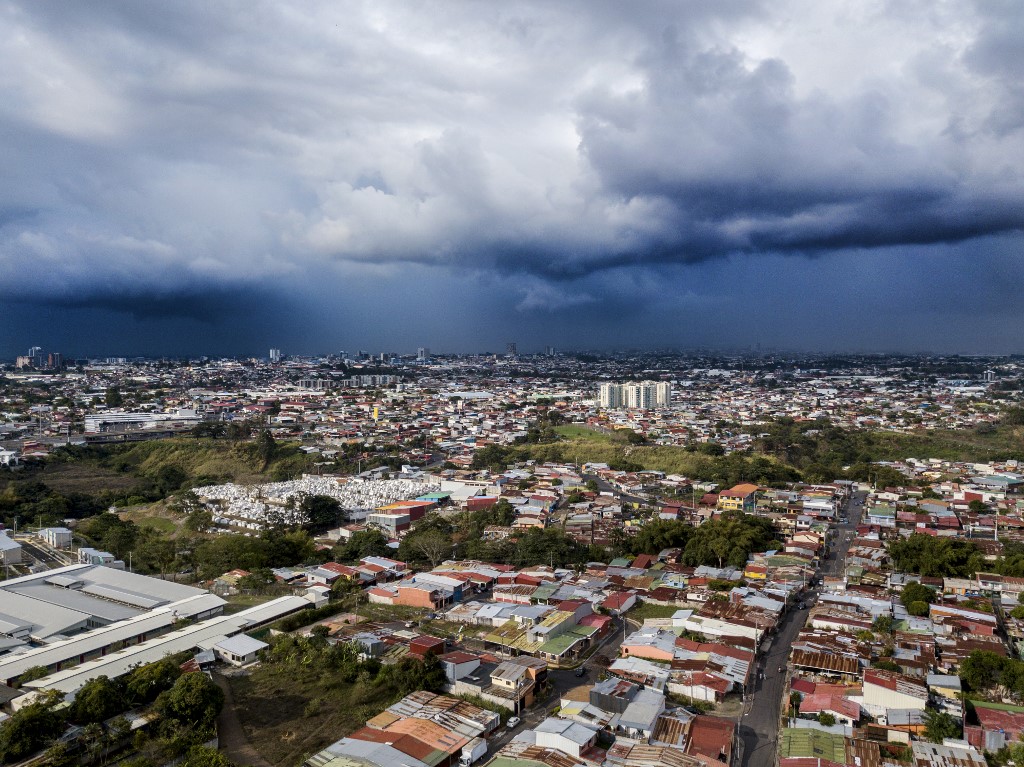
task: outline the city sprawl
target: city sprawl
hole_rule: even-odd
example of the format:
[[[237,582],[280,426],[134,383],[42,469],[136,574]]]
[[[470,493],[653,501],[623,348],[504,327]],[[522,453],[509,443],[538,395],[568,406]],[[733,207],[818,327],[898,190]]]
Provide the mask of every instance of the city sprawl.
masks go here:
[[[317,767],[515,767],[762,767],[1013,767],[1024,755],[1024,358],[785,354],[774,352],[519,353],[513,343],[504,352],[472,355],[365,353],[218,359],[78,359],[34,347],[3,370],[0,382],[0,557],[0,758],[7,764],[163,764],[216,747],[232,762]]]

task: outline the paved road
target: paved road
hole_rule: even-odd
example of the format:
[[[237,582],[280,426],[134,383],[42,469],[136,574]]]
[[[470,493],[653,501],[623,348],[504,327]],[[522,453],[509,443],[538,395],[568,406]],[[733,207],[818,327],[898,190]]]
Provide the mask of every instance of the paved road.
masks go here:
[[[770,648],[759,668],[764,671],[765,678],[754,682],[754,691],[744,709],[745,713],[740,721],[739,736],[742,746],[742,767],[769,767],[775,760],[783,691],[785,687],[790,648],[806,619],[807,612],[794,607],[787,612],[779,626]],[[854,502],[863,500],[865,494],[857,493],[846,507],[849,522],[838,526],[832,554],[819,572],[824,575],[837,575],[841,571],[862,507]],[[810,588],[804,599],[809,605],[817,597],[818,587]]]
[[[27,554],[35,560],[50,569],[65,566],[66,561],[38,541],[34,541],[19,537],[17,540],[22,547],[23,553]]]
[[[511,729],[505,727],[489,740],[487,756],[491,757],[518,733],[524,730],[533,728],[550,715],[553,708],[560,705],[561,696],[569,690],[584,684],[592,684],[596,681],[602,667],[593,662],[599,654],[609,658],[617,657],[623,638],[621,619],[617,619],[612,631],[601,643],[594,654],[583,664],[586,674],[582,677],[576,677],[576,669],[549,669],[548,680],[551,690],[546,697],[519,715],[522,723]],[[630,624],[629,630],[635,628]]]

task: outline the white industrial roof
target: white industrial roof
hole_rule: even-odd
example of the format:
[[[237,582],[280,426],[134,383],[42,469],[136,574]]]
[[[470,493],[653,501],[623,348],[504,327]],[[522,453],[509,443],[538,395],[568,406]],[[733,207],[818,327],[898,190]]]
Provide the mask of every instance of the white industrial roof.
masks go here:
[[[25,683],[22,687],[40,690],[58,690],[66,695],[76,692],[88,681],[102,675],[114,678],[121,676],[136,666],[155,662],[170,654],[192,650],[198,647],[208,647],[257,623],[261,623],[292,611],[297,607],[309,605],[308,601],[300,597],[286,596],[232,615],[217,617],[176,630],[156,638],[84,663],[76,667]]]
[[[244,634],[239,634],[223,640],[214,645],[214,648],[236,656],[243,657],[259,651],[268,647],[268,644]]]
[[[153,608],[206,594],[205,590],[186,585],[103,566],[79,564],[16,578],[0,583],[0,611],[18,619],[41,626],[40,638],[76,629],[83,616],[105,622],[114,622],[128,619]]]

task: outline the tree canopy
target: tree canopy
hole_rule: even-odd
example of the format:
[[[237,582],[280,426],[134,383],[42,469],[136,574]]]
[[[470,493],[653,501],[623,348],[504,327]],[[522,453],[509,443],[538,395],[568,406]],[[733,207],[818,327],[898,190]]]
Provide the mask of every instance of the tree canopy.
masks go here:
[[[930,577],[968,577],[974,574],[985,565],[982,554],[975,544],[967,541],[936,537],[915,533],[904,539],[895,540],[889,543],[888,549],[895,569],[904,572],[911,572]]]

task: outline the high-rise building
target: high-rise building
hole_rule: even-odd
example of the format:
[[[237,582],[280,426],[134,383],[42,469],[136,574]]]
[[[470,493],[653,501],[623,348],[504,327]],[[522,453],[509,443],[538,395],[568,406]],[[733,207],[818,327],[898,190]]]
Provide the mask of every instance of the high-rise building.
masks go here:
[[[272,347],[269,351],[269,359],[271,363],[279,363],[282,357],[281,350]]]
[[[599,388],[599,403],[601,407],[610,409],[622,407],[621,394],[621,385],[610,383],[602,383]]]
[[[667,382],[644,381],[646,382],[624,384],[604,383],[599,386],[599,405],[604,408],[651,409],[665,408],[671,406],[671,384]]]
[[[512,357],[517,357],[517,346],[516,342],[509,342],[507,345],[506,352],[507,356]]]
[[[655,406],[659,408],[668,407],[671,405],[672,387],[669,382],[658,382],[655,387]]]
[[[424,362],[428,360],[430,356],[430,352],[429,348],[425,347],[419,347],[417,350],[417,361]]]

